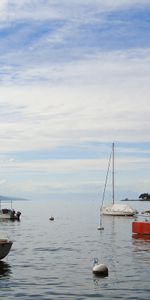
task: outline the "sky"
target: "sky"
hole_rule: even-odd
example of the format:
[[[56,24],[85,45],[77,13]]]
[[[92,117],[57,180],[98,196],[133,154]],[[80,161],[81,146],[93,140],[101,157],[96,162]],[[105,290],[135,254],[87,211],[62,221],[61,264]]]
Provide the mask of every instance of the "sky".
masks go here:
[[[0,0],[0,170],[0,195],[18,197],[37,200],[48,199],[89,199],[101,201],[112,142],[115,142],[115,194],[117,199],[130,198],[137,198],[142,192],[150,192],[150,67],[150,0],[20,0]],[[108,193],[110,194],[111,186],[109,181],[108,186]]]

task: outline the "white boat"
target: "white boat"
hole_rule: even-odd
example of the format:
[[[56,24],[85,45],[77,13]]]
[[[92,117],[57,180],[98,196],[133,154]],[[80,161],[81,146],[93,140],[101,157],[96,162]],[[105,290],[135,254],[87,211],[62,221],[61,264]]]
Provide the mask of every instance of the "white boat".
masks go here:
[[[114,142],[112,145],[112,149],[109,160],[108,168],[106,177],[104,190],[103,195],[102,204],[100,209],[100,213],[103,215],[120,216],[133,216],[138,213],[137,212],[137,211],[128,205],[119,203],[115,203],[115,199],[114,178]],[[103,206],[105,194],[106,187],[107,183],[108,175],[111,163],[112,161],[112,204],[108,206],[104,207]]]
[[[12,246],[13,242],[8,239],[0,238],[0,260],[6,257],[10,251],[10,250]]]
[[[2,202],[0,199],[0,220],[18,220],[19,222],[20,218],[21,212],[17,211],[17,213],[12,207],[12,200],[11,203],[11,207],[10,209],[6,208],[1,208]]]
[[[105,207],[102,208],[102,214],[105,215],[122,216],[133,216],[138,212],[132,208],[128,205],[125,205],[117,203],[118,204],[113,204],[109,206]]]

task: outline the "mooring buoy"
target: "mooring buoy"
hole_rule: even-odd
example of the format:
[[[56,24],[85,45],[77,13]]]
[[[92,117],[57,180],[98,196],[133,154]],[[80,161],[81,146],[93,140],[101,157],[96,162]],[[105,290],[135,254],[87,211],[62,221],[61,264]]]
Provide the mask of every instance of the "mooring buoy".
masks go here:
[[[99,226],[98,225],[97,230],[104,230],[104,227],[103,226]]]
[[[93,273],[98,276],[99,276],[103,277],[108,276],[108,267],[104,264],[100,264],[98,263],[98,259],[96,258],[95,257],[94,262]]]

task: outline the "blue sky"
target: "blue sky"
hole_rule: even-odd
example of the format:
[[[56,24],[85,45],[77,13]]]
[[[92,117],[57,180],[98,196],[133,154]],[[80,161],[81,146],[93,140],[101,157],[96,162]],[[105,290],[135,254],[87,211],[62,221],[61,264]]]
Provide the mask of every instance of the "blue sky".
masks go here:
[[[108,159],[111,148],[111,143],[115,141],[116,157],[116,199],[136,197],[143,192],[150,192],[150,102],[149,98],[150,72],[150,0],[144,0],[60,0],[0,0],[0,7],[0,153],[0,194],[33,199],[53,199],[67,197],[71,199],[98,199],[102,195]]]

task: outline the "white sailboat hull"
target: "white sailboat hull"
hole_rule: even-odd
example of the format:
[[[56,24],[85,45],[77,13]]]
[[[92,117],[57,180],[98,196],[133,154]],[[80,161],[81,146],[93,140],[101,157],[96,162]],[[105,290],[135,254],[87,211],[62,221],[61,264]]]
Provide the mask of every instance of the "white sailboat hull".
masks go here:
[[[133,216],[138,212],[130,207],[130,206],[122,204],[113,204],[113,205],[105,207],[104,206],[101,210],[101,213],[104,215],[121,216]]]

